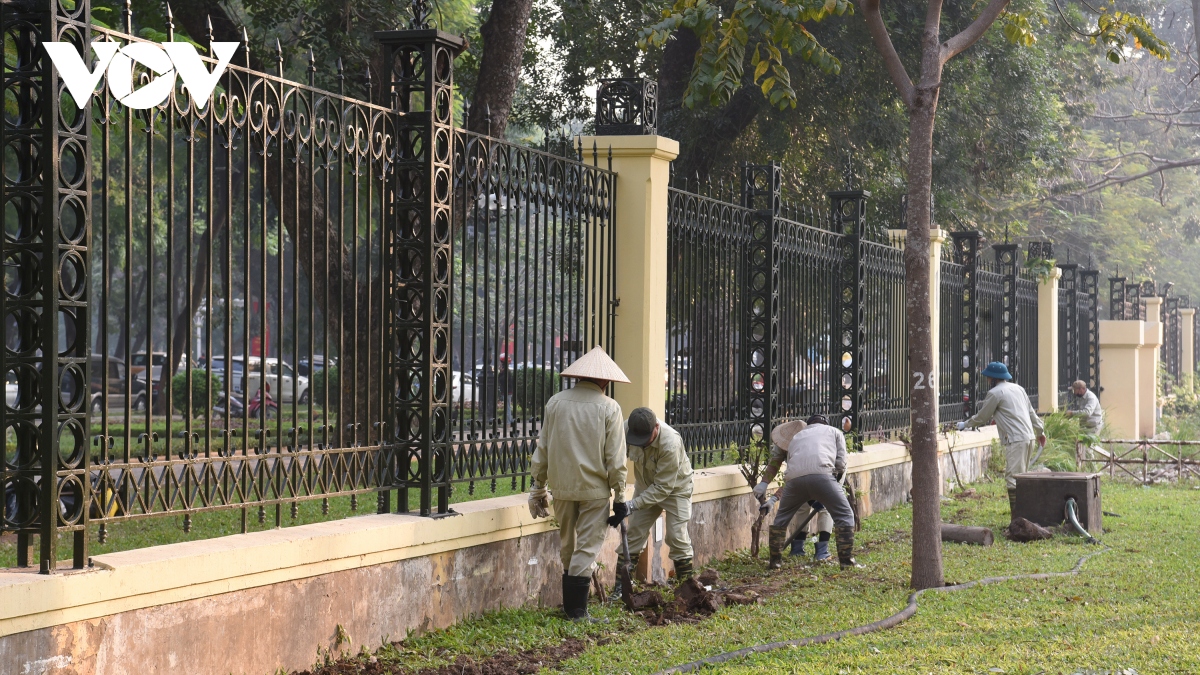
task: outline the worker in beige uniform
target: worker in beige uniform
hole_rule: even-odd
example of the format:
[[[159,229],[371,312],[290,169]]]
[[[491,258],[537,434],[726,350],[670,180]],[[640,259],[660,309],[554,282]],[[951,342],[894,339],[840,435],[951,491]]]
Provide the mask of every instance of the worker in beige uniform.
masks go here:
[[[1078,380],[1072,383],[1070,396],[1069,394],[1065,416],[1078,419],[1081,433],[1090,437],[1090,443],[1088,449],[1089,459],[1095,459],[1098,455],[1103,456],[1104,452],[1098,443],[1103,425],[1103,418],[1104,412],[1096,395],[1087,386],[1086,382]]]
[[[631,567],[636,567],[640,553],[645,547],[650,531],[660,514],[665,514],[665,539],[674,568],[676,581],[684,581],[693,575],[693,550],[688,530],[691,514],[693,486],[693,471],[680,434],[656,416],[653,410],[640,406],[632,412],[626,424],[626,441],[629,457],[634,466],[635,486],[633,498],[627,502],[629,522],[627,533]],[[620,577],[611,597],[618,600],[621,596]],[[608,520],[609,526],[618,527],[622,520],[615,515]],[[624,551],[619,551],[620,563],[625,564]]]
[[[1015,475],[1026,471],[1031,457],[1039,445],[1045,446],[1044,424],[1035,411],[1025,390],[1011,381],[1012,377],[1006,365],[1000,362],[991,362],[981,373],[990,380],[991,387],[973,418],[957,424],[959,430],[969,427],[976,428],[992,423],[996,424],[1000,443],[1005,448],[1006,464],[1005,474],[1011,514],[1016,500],[1016,486]]]
[[[847,450],[844,433],[830,424],[824,415],[813,415],[805,423],[795,422],[786,424],[779,434],[772,433],[773,451],[760,483],[753,489],[755,497],[761,502],[782,464],[786,462],[785,484],[781,492],[777,514],[769,529],[770,570],[782,567],[782,551],[792,519],[801,508],[813,508],[813,502],[819,502],[829,514],[834,522],[838,559],[843,568],[859,567],[853,556],[855,518],[843,487],[839,482],[846,468]]]
[[[542,426],[532,460],[529,508],[534,518],[548,516],[552,493],[554,517],[558,520],[561,543],[563,609],[570,620],[586,619],[588,598],[595,562],[606,537],[611,497],[613,514],[626,517],[626,445],[620,405],[603,393],[609,383],[630,381],[601,347],[596,347],[562,371],[561,376],[579,379],[574,387],[556,394],[547,401]]]

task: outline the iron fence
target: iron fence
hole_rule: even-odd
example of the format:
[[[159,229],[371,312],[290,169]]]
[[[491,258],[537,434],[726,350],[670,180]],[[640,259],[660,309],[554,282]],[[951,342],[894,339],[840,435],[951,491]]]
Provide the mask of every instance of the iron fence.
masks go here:
[[[666,422],[680,432],[695,467],[728,463],[751,441],[741,382],[746,377],[742,361],[741,340],[746,280],[745,257],[750,235],[751,211],[722,198],[721,185],[713,196],[676,188],[668,189],[668,206]],[[708,190],[693,183],[691,190]]]
[[[904,280],[905,270],[902,249],[886,244],[864,241],[860,244],[865,262],[863,312],[865,323],[864,370],[865,384],[858,429],[864,434],[886,436],[909,426],[909,397],[912,384],[909,368]]]
[[[963,390],[968,381],[964,383],[964,370],[973,367],[974,358],[968,357],[964,360],[963,354],[968,322],[974,323],[966,315],[966,303],[973,300],[967,292],[966,279],[967,270],[964,265],[944,259],[941,266],[939,301],[939,343],[938,366],[939,422],[955,422],[966,418],[966,405],[970,400],[964,400]]]
[[[452,484],[525,476],[545,397],[560,386],[552,374],[587,346],[613,344],[614,176],[596,149],[562,157],[455,130],[451,102],[454,57],[463,40],[427,29],[423,6],[406,29],[377,35],[387,58],[386,105],[315,87],[316,64],[309,57],[307,83],[285,79],[277,52],[275,72],[261,72],[242,45],[217,79],[212,101],[197,101],[178,83],[146,110],[124,106],[111,82],[77,104],[39,45],[66,41],[84,56],[93,39],[160,49],[133,34],[129,9],[120,30],[92,24],[88,2],[55,2],[2,5],[6,96],[10,110],[1,141],[10,152],[3,169],[5,291],[0,298],[6,338],[0,361],[13,394],[0,411],[6,448],[0,483],[3,532],[17,532],[19,565],[31,563],[33,535],[39,535],[42,572],[56,568],[58,534],[71,533],[74,567],[86,565],[89,527],[136,519],[179,513],[187,530],[195,513],[240,508],[243,530],[252,509],[261,523],[272,508],[276,526],[303,501],[376,494],[377,510],[417,508],[425,516],[448,512]],[[146,92],[155,75],[137,65],[132,75]]]
[[[578,147],[567,157],[456,129],[454,165],[456,223],[452,293],[452,347],[451,483],[467,483],[469,492],[483,479],[495,491],[497,479],[506,478],[523,489],[541,423],[545,402],[563,387],[558,373],[582,353],[599,344],[611,349],[614,340],[615,228],[613,224],[615,181],[609,156],[602,158],[598,149]]]
[[[1038,281],[1023,271],[1016,281],[1015,308],[1017,316],[1017,324],[1014,332],[1007,332],[1004,337],[1005,341],[1011,343],[1011,359],[1008,363],[1013,372],[1013,381],[1024,388],[1034,408],[1038,410],[1041,394],[1039,384],[1038,313]],[[1046,392],[1046,396],[1057,397],[1057,392]]]

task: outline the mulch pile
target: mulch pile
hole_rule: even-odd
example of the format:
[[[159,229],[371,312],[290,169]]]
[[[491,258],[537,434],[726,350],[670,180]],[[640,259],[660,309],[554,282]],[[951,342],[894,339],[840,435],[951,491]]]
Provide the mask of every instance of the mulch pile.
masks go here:
[[[1004,531],[1005,536],[1011,541],[1020,542],[1025,542],[1050,539],[1053,538],[1053,532],[1024,518],[1018,517],[1012,520],[1010,524]]]
[[[730,588],[716,588],[720,578],[716,569],[706,569],[703,573],[680,584],[676,589],[672,602],[666,602],[661,592],[651,589],[633,595],[634,611],[645,619],[648,625],[659,626],[675,623],[696,623],[727,605],[741,605],[759,603],[765,596],[773,593],[775,588],[757,583]]]
[[[589,645],[581,639],[567,638],[557,645],[515,653],[501,652],[480,661],[464,655],[458,656],[452,664],[415,670],[399,668],[393,665],[383,663],[374,658],[367,661],[355,659],[343,659],[312,671],[303,671],[295,675],[531,675],[543,668],[553,669],[561,662],[574,657],[583,652]]]

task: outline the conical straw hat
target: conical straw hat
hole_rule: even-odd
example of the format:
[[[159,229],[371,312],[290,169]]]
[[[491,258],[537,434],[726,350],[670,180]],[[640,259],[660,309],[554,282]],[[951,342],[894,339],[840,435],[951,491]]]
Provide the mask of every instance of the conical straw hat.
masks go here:
[[[805,421],[797,420],[774,427],[771,433],[771,440],[776,446],[785,451],[788,449],[790,442],[795,434],[808,426]]]
[[[597,346],[568,366],[560,374],[565,377],[584,378],[606,381],[629,383],[630,381],[618,365],[612,360],[601,346]]]

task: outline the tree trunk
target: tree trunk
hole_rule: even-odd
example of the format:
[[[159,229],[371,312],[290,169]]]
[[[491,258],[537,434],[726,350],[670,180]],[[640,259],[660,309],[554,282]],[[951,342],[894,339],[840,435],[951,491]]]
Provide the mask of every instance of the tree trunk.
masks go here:
[[[527,30],[533,2],[529,0],[493,0],[487,21],[480,28],[483,45],[483,52],[467,127],[471,131],[499,138],[504,137],[521,71]]]
[[[934,63],[923,62],[922,82],[917,86],[910,114],[907,235],[905,252],[908,355],[913,384],[910,397],[913,513],[912,588],[920,589],[943,586],[940,523],[940,477],[937,446],[937,393],[933,370],[930,300],[930,204],[932,169],[932,141],[941,70],[938,55],[937,29],[935,24],[931,46]]]

